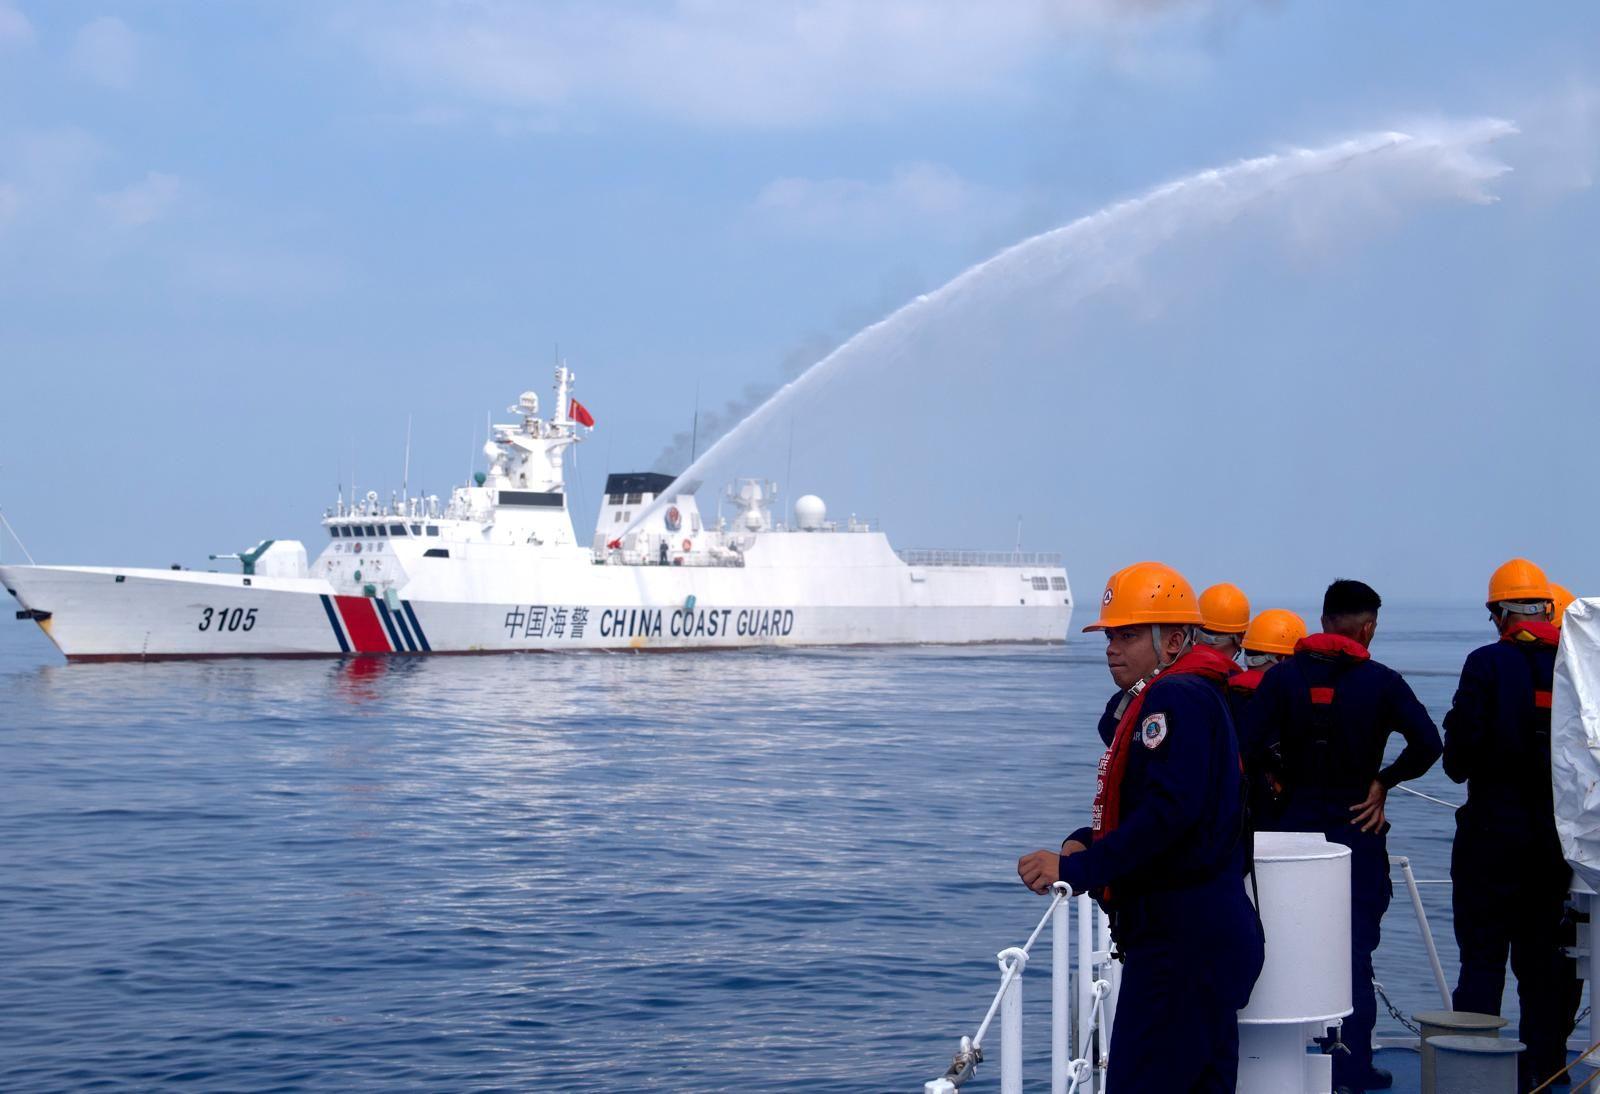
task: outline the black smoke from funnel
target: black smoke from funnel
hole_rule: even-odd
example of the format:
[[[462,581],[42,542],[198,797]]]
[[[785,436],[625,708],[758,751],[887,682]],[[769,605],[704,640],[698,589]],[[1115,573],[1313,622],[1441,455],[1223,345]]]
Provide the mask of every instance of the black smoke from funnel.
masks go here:
[[[748,383],[737,398],[731,399],[718,409],[699,408],[697,430],[691,416],[690,427],[678,432],[658,455],[653,467],[663,469],[686,468],[695,455],[701,454],[781,388],[838,348],[849,336],[924,290],[927,278],[919,272],[900,268],[887,274],[872,299],[843,308],[833,321],[833,333],[817,331],[807,335],[783,356],[776,378],[769,381]]]
[[[691,462],[697,448],[701,453],[738,423],[782,386],[797,377],[811,365],[824,357],[840,343],[841,339],[819,333],[810,336],[783,357],[778,378],[770,382],[747,384],[739,396],[726,402],[720,409],[700,409],[698,417],[698,431],[691,427],[675,434],[670,442],[661,450],[652,466],[659,468],[687,467]]]

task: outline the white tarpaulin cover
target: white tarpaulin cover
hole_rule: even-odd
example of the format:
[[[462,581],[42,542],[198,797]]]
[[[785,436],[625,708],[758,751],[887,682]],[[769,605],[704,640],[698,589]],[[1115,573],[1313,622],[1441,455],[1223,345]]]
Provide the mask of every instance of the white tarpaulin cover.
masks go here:
[[[1550,747],[1555,819],[1563,850],[1578,876],[1592,888],[1600,892],[1600,597],[1575,600],[1565,614],[1554,677]]]

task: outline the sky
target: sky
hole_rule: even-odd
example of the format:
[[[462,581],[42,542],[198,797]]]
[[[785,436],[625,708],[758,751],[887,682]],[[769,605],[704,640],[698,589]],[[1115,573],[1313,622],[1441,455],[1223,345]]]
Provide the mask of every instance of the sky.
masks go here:
[[[1600,9],[1579,2],[1536,5],[1060,0],[984,5],[936,2],[433,3],[0,2],[0,507],[39,562],[187,566],[272,536],[323,545],[316,522],[339,488],[398,490],[411,422],[411,489],[443,494],[482,465],[483,421],[531,387],[546,399],[558,351],[598,423],[571,476],[575,523],[586,540],[606,471],[683,470],[678,437],[699,413],[710,433],[877,321],[926,293],[932,302],[897,322],[893,345],[868,342],[716,470],[779,479],[788,496],[817,491],[835,514],[877,518],[898,547],[1011,548],[1062,552],[1080,599],[1120,565],[1150,557],[1177,564],[1197,586],[1230,579],[1257,598],[1307,600],[1337,575],[1368,579],[1388,598],[1477,600],[1494,565],[1523,553],[1580,594],[1600,592],[1600,515],[1585,486],[1596,409],[1600,215]],[[1247,202],[1203,201],[1134,217],[948,304],[939,287],[1009,246],[1209,170],[1373,136],[1402,133],[1427,151],[1270,186]]]

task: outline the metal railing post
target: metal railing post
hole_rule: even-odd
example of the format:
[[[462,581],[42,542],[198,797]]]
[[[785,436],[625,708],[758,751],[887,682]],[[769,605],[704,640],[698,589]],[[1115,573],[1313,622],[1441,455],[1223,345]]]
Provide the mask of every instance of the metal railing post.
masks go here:
[[[1014,947],[999,952],[998,959],[1003,978],[1009,976],[1009,983],[1005,986],[1001,1007],[1001,1094],[1022,1094],[1022,1027],[1023,1015],[1022,980],[1028,956],[1025,950]]]
[[[1099,1024],[1098,1037],[1101,1059],[1108,1058],[1110,1050],[1111,1028],[1114,1016],[1120,982],[1120,971],[1110,957],[1111,947],[1109,917],[1102,913],[1095,916],[1096,926],[1095,958],[1098,963],[1102,958],[1107,966],[1107,975],[1102,978],[1109,982],[1110,989],[1102,1003],[1101,1019]]]
[[[1066,1094],[1071,1056],[1069,1044],[1069,931],[1070,887],[1058,881],[1051,889],[1059,898],[1052,913],[1052,970],[1051,991],[1052,997],[1051,1094]]]
[[[1075,898],[1077,947],[1076,956],[1077,1004],[1077,1027],[1074,1033],[1074,1041],[1079,1056],[1092,1059],[1092,1047],[1087,1036],[1092,1008],[1092,986],[1095,979],[1093,960],[1092,907],[1091,898],[1085,893]]]
[[[1407,856],[1390,856],[1391,864],[1400,866],[1410,897],[1438,991],[1445,1011],[1453,1009],[1452,999],[1421,898],[1419,888]]]

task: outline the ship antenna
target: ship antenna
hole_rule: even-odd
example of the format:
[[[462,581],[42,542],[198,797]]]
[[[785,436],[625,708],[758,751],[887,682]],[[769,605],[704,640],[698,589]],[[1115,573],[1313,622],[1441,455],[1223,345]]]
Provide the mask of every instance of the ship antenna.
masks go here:
[[[697,381],[693,418],[692,423],[692,436],[690,466],[694,463],[697,456],[698,422],[698,415],[700,395],[700,385]]]
[[[405,454],[403,469],[402,494],[403,499],[409,499],[408,487],[412,424],[413,415],[408,414],[406,435]]]
[[[792,494],[792,475],[794,432],[795,424],[793,415],[791,413],[788,443],[788,452],[785,483],[781,484],[782,488]],[[784,495],[786,502],[788,495]],[[780,513],[784,512],[780,509]]]
[[[36,565],[36,562],[17,533],[4,514],[3,509],[0,509],[0,522],[11,536],[28,560],[31,565]]]

